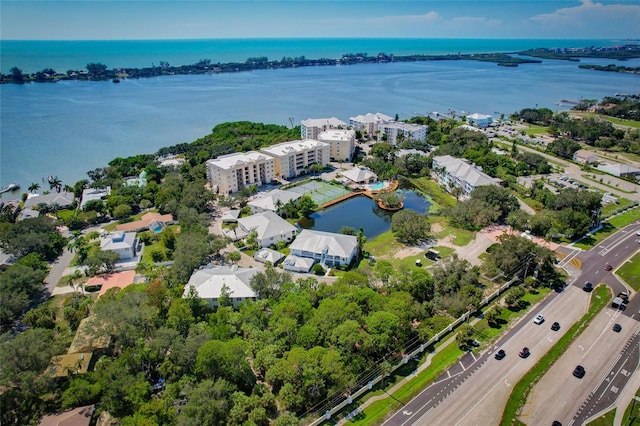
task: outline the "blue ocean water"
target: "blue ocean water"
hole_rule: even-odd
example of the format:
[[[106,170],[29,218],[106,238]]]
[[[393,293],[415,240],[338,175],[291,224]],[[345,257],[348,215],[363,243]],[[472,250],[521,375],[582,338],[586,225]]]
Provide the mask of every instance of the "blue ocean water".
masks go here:
[[[640,75],[580,70],[576,62],[548,61],[511,68],[475,61],[433,61],[429,62],[374,64],[328,67],[308,67],[212,75],[182,75],[134,80],[125,79],[121,83],[68,81],[52,84],[0,85],[0,187],[17,180],[25,189],[31,182],[38,182],[50,175],[57,175],[67,185],[86,177],[86,171],[104,166],[114,157],[156,152],[161,147],[194,140],[207,134],[217,124],[228,121],[245,120],[288,125],[291,116],[297,125],[301,119],[334,116],[348,122],[349,117],[369,112],[382,112],[392,116],[397,113],[402,118],[437,111],[452,110],[507,115],[526,107],[547,107],[557,111],[560,99],[597,99],[617,93],[639,93]],[[607,65],[615,61],[589,59],[581,62]],[[344,53],[357,50],[356,42],[338,51]],[[627,66],[640,66],[640,60],[619,62]],[[459,51],[466,52],[478,44],[470,43],[468,49],[461,45]],[[80,48],[74,58],[89,54]],[[512,46],[505,40],[504,49],[510,52]],[[311,58],[314,52],[299,52]],[[401,39],[388,42],[401,45]]]
[[[11,40],[0,40],[0,72],[7,73],[15,66],[30,74],[50,67],[59,72],[84,69],[89,62],[105,63],[109,68],[126,67],[150,67],[164,61],[176,66],[193,64],[202,59],[210,59],[213,63],[242,62],[251,57],[265,56],[270,60],[279,60],[283,57],[336,58],[349,53],[366,53],[373,56],[382,53],[398,55],[506,52],[520,51],[532,48],[607,46],[631,42],[620,40],[593,40],[523,39],[389,39],[365,38],[343,39],[338,38],[318,39],[222,39],[164,40],[51,41]]]

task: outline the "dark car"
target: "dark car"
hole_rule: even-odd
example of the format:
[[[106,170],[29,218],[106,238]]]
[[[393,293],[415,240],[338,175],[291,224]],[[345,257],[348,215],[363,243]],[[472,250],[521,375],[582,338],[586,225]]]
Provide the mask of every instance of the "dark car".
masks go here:
[[[505,351],[501,349],[497,351],[495,355],[495,359],[499,360],[503,359],[506,355]]]
[[[614,324],[612,329],[616,332],[620,332],[622,329],[621,325],[617,323],[615,324]]]
[[[585,370],[583,366],[579,365],[577,366],[576,366],[573,372],[573,375],[578,378],[580,378],[584,377],[585,373]]]
[[[562,426],[562,423],[556,420],[554,422],[553,420],[552,426]]]
[[[605,263],[604,270],[606,271],[610,271],[612,270],[612,266],[608,263],[606,265]]]
[[[560,328],[560,324],[558,322],[554,322],[551,327],[552,330],[554,331],[558,331]]]
[[[587,292],[591,292],[593,289],[593,284],[590,282],[588,281],[584,284],[583,289],[583,290]]]
[[[524,347],[519,353],[519,356],[522,358],[527,358],[530,354],[529,348],[528,347]]]

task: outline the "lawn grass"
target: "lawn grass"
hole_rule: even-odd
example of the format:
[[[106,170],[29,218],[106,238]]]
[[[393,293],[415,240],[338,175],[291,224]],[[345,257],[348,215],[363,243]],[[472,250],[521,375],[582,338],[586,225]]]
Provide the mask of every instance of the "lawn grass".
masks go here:
[[[640,402],[633,400],[629,404],[626,409],[621,424],[626,426],[627,425],[640,425]],[[636,393],[636,397],[640,393],[640,389]]]
[[[437,224],[443,229],[434,235],[439,239],[443,239],[450,235],[454,236],[452,243],[458,246],[466,246],[474,240],[476,236],[476,232],[452,226],[449,219],[443,216],[431,216],[429,221],[433,224]]]
[[[614,420],[616,412],[616,411],[615,407],[614,409],[610,411],[588,423],[587,424],[587,425],[592,426],[610,426],[614,424]],[[628,423],[622,422],[626,425]]]
[[[615,273],[619,276],[636,291],[640,291],[640,253],[637,253],[624,263]]]
[[[586,117],[597,118],[601,120],[609,121],[613,124],[630,127],[636,128],[640,128],[640,121],[625,120],[615,117],[608,116],[592,112],[580,111],[571,111],[571,115],[576,115],[582,117]]]
[[[425,195],[428,196],[432,203],[429,212],[438,212],[445,208],[450,207],[456,204],[455,198],[449,194],[435,181],[427,177],[422,177],[418,178],[412,178],[408,180],[421,192]]]
[[[632,202],[628,199],[624,198],[620,198],[617,203],[611,203],[603,207],[601,211],[601,214],[605,216],[609,215],[613,211],[621,209],[629,205]]]
[[[612,298],[612,294],[608,287],[604,286],[598,286],[593,290],[590,306],[588,312],[561,337],[556,343],[527,373],[517,384],[515,384],[505,408],[502,419],[500,424],[504,426],[518,424],[523,424],[516,419],[521,406],[526,403],[529,393],[535,385],[544,375],[558,358],[568,349],[570,345],[587,327],[592,320],[604,307],[608,305]]]
[[[404,245],[397,241],[392,231],[389,230],[373,239],[366,241],[363,248],[367,252],[376,257],[391,255],[404,247]]]
[[[527,128],[524,129],[524,132],[528,135],[536,135],[547,134],[549,131],[549,127],[535,125],[529,124]]]
[[[608,237],[620,229],[636,221],[640,220],[640,208],[634,208],[609,219],[603,223],[603,228],[594,234],[584,238],[573,245],[578,248],[588,250],[594,247]]]

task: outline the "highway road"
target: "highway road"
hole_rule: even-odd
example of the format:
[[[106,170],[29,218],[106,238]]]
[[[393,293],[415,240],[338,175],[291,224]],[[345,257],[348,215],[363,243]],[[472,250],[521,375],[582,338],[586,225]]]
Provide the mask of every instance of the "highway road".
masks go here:
[[[575,253],[583,264],[579,274],[561,294],[553,294],[542,304],[531,312],[492,348],[470,361],[468,356],[463,370],[456,365],[386,421],[384,425],[482,425],[499,423],[512,387],[553,345],[562,334],[583,315],[587,308],[590,294],[582,290],[585,281],[610,285],[617,292],[627,289],[612,272],[640,248],[640,237],[636,235],[640,228],[640,223],[635,223],[616,233],[591,250]],[[549,372],[540,383],[546,384],[535,391],[523,415],[532,419],[528,424],[550,424],[557,417],[576,424],[582,424],[587,417],[612,404],[618,391],[623,388],[637,365],[638,352],[637,345],[638,323],[640,319],[640,297],[633,297],[625,311],[605,309],[581,336],[555,364],[553,373]],[[576,384],[571,373],[577,364],[577,358],[587,370],[585,377]],[[557,411],[546,410],[538,407],[558,401],[559,395],[564,399]],[[532,324],[532,317],[540,311],[547,320],[541,325]],[[524,345],[531,349],[530,358],[522,359],[516,355]],[[493,353],[501,347],[508,353],[502,361],[493,359]],[[553,389],[553,377],[560,378],[562,392],[557,395]],[[613,322],[623,324],[623,331],[617,334],[610,329]],[[557,332],[550,330],[550,323],[559,321],[562,328]],[[607,262],[612,265],[613,271],[604,271]],[[548,398],[547,394],[555,395],[556,400]]]

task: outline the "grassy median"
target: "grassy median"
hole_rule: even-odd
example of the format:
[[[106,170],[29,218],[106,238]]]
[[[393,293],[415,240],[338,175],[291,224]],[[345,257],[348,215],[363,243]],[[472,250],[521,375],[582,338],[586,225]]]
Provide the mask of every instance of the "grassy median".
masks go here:
[[[532,368],[514,387],[505,408],[501,422],[501,426],[518,425],[524,425],[517,418],[520,408],[525,405],[529,394],[535,385],[544,375],[558,358],[567,350],[570,345],[588,326],[592,320],[603,308],[609,304],[612,298],[612,294],[609,288],[605,286],[599,286],[593,291],[590,306],[588,312],[561,337],[558,341]]]

